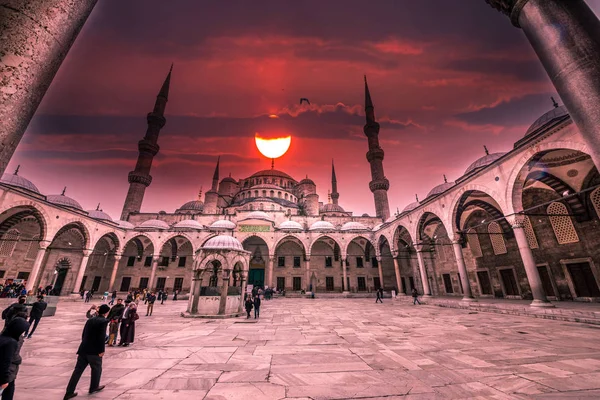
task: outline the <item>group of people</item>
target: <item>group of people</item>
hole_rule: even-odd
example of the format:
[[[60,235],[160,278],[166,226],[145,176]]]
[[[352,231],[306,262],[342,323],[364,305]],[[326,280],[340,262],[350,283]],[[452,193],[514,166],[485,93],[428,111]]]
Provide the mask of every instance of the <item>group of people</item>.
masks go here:
[[[258,319],[260,315],[261,300],[259,292],[255,294],[246,294],[245,304],[245,308],[247,315],[247,320],[248,318],[249,320],[252,309],[254,309],[254,319]]]
[[[23,283],[16,283],[8,283],[4,285],[0,284],[0,298],[16,298],[22,295],[27,295],[27,291]]]
[[[416,288],[412,288],[411,295],[413,299],[413,305],[417,304],[421,305],[421,303],[418,298],[419,294]],[[380,303],[384,302],[382,300],[384,296],[384,293],[383,288],[380,287],[377,291],[376,296],[376,303]]]

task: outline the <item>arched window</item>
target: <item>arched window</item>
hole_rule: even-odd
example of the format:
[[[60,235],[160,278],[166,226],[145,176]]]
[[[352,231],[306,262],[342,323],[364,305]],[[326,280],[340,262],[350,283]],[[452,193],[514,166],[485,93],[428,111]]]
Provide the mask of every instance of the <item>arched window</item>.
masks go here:
[[[275,193],[272,189],[270,192],[270,196],[271,198],[275,197]]]
[[[285,200],[288,200],[288,194],[286,193],[284,197],[285,197]]]
[[[31,240],[29,244],[27,252],[25,258],[30,260],[36,258],[39,248],[39,242],[40,238],[39,235],[35,235],[29,240]]]
[[[530,219],[526,216],[524,219],[524,230],[530,249],[535,249],[539,248],[537,240]]]
[[[477,232],[475,229],[472,228],[467,231],[467,238],[469,246],[471,250],[471,252],[474,258],[481,257],[483,256]]]
[[[590,193],[590,199],[593,205],[597,215],[599,219],[600,217],[600,188],[596,188],[595,190]]]
[[[255,195],[253,196],[258,197],[258,190],[255,190]]]
[[[0,246],[0,257],[10,257],[12,254],[17,244],[18,238],[19,240],[20,235],[19,231],[15,229],[12,229],[6,232],[2,238]]]
[[[262,210],[264,210],[264,206],[263,203],[260,203],[259,205],[259,209]]]
[[[252,204],[249,205],[249,210],[252,211],[254,210],[254,208]]]
[[[282,192],[279,191],[278,194],[278,198],[282,198]]]
[[[263,190],[262,192],[262,196],[265,197],[267,196],[267,194],[266,190]]]
[[[271,204],[271,210],[275,211],[273,210],[275,210],[275,205],[273,204]]]
[[[567,208],[563,203],[553,202],[547,208],[547,213],[549,216],[550,221],[556,237],[559,244],[575,243],[579,241],[577,233],[573,224]]]
[[[488,226],[488,231],[493,248],[494,254],[498,255],[507,253],[507,251],[503,235],[503,232],[500,226],[497,222],[491,222]]]

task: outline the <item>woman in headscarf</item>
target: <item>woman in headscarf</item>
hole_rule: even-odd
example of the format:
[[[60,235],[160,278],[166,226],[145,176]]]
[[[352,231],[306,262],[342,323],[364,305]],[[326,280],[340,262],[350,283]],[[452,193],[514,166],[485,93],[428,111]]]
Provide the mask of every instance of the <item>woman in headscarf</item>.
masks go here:
[[[121,323],[121,327],[123,331],[121,335],[121,343],[118,345],[126,347],[130,344],[134,342],[135,332],[135,321],[139,319],[139,315],[137,313],[137,305],[133,302],[129,304],[129,308],[125,310]]]
[[[3,389],[2,394],[2,400],[12,400],[15,392],[15,380],[22,360],[20,354],[20,350],[24,341],[23,334],[29,327],[29,323],[24,318],[16,317],[10,321],[5,329],[0,336],[0,388]]]

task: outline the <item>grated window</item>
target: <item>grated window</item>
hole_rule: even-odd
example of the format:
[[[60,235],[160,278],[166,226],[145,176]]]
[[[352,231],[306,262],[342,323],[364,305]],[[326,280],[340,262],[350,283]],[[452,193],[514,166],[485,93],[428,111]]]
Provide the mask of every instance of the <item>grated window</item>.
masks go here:
[[[10,257],[12,254],[16,246],[20,236],[19,230],[12,229],[5,233],[2,239],[0,246],[0,257]]]
[[[475,229],[472,228],[467,231],[467,238],[469,246],[471,250],[472,255],[476,258],[478,257],[482,257],[482,252],[477,232]]]
[[[577,233],[573,224],[567,208],[564,204],[557,202],[553,202],[548,206],[547,211],[553,229],[556,237],[559,244],[577,243],[579,240]]]
[[[497,222],[491,222],[488,226],[488,231],[494,252],[495,255],[506,254],[507,251],[504,239],[502,234],[503,232],[500,226]]]
[[[596,213],[600,219],[600,188],[598,188],[596,189],[590,193],[590,199],[595,209]]]
[[[526,216],[524,219],[524,230],[530,249],[538,249],[539,247],[530,219]]]
[[[36,258],[39,248],[39,242],[40,238],[39,235],[34,235],[31,239],[25,258],[29,260],[34,259]]]

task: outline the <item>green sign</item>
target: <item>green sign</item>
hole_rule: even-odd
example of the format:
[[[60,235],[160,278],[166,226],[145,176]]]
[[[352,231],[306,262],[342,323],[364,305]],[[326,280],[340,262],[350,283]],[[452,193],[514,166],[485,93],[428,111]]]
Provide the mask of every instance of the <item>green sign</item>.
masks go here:
[[[242,232],[269,232],[270,230],[270,226],[268,225],[239,225],[239,231]]]

